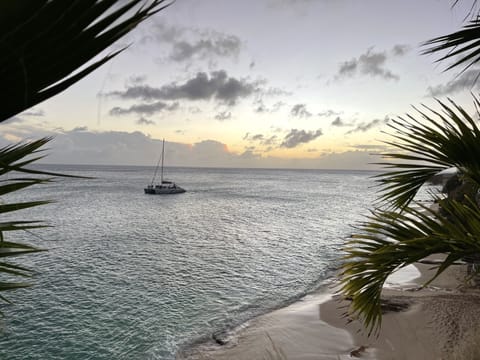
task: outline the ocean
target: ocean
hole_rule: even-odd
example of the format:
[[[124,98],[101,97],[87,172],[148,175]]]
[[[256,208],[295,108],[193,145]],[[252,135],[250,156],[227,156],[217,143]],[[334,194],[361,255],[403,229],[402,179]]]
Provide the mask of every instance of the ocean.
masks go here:
[[[94,179],[59,178],[54,182],[33,187],[4,198],[3,202],[51,199],[54,203],[12,214],[13,218],[44,220],[53,227],[27,232],[6,234],[6,240],[19,240],[49,250],[17,259],[18,263],[36,270],[33,287],[5,293],[13,305],[1,304],[0,358],[12,360],[45,359],[174,359],[177,351],[211,338],[213,333],[221,336],[252,318],[288,304],[328,284],[338,266],[342,244],[353,231],[352,226],[363,220],[375,197],[373,173],[357,171],[172,168],[166,168],[166,176],[188,190],[183,194],[162,196],[144,194],[143,190],[153,175],[153,167],[43,165],[46,170],[90,177]]]

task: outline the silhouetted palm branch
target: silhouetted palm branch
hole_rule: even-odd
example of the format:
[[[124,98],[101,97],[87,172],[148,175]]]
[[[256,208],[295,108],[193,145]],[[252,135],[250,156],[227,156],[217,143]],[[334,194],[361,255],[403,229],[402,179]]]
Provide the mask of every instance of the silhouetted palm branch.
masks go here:
[[[436,61],[438,62],[450,59],[457,59],[445,69],[449,70],[460,65],[464,65],[462,72],[464,72],[480,60],[480,19],[476,19],[472,20],[459,31],[448,35],[438,37],[428,41],[423,46],[431,46],[422,53],[425,54],[429,54],[441,51],[450,50],[443,56]]]
[[[2,93],[2,105],[0,109],[0,121],[3,121],[61,92],[84,77],[125,49],[113,52],[93,62],[82,69],[83,66],[147,18],[169,5],[162,5],[166,0],[151,0],[147,5],[145,0],[132,0],[124,1],[122,6],[116,8],[112,6],[119,4],[119,0],[2,0],[0,4],[0,76],[3,88],[9,90]],[[140,8],[134,11],[141,4]]]

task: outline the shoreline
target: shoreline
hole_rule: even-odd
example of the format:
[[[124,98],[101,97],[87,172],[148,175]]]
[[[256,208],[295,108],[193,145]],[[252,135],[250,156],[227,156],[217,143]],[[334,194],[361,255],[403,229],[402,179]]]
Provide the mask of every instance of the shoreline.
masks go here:
[[[177,359],[220,359],[244,360],[255,359],[332,359],[336,360],[356,358],[371,359],[455,359],[454,354],[467,346],[470,335],[475,333],[476,326],[480,321],[480,291],[461,282],[467,273],[466,265],[453,265],[427,287],[421,288],[422,284],[433,275],[432,265],[418,263],[414,265],[419,271],[419,276],[413,281],[391,284],[383,289],[382,296],[389,310],[383,314],[382,328],[378,337],[368,337],[363,333],[361,324],[357,321],[348,322],[342,315],[349,303],[338,299],[331,291],[311,294],[290,305],[255,318],[239,328],[227,343],[220,345],[213,340],[177,354]]]

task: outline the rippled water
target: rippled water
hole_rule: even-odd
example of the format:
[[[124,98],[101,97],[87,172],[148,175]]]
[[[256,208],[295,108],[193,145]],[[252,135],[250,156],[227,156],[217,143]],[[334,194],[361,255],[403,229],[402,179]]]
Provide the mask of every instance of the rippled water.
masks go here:
[[[49,170],[92,176],[94,180],[66,179],[20,192],[7,200],[56,199],[57,203],[22,212],[24,218],[45,219],[56,227],[23,234],[24,241],[47,248],[48,252],[23,257],[22,263],[39,271],[33,287],[12,292],[7,297],[16,304],[0,306],[5,315],[0,336],[0,359],[173,359],[178,348],[230,327],[288,302],[320,286],[335,267],[341,242],[352,232],[351,225],[361,219],[374,197],[370,173],[314,171],[203,169],[169,169],[168,174],[189,192],[170,196],[143,195],[143,188],[152,176],[152,169],[137,167],[59,167],[49,166]]]

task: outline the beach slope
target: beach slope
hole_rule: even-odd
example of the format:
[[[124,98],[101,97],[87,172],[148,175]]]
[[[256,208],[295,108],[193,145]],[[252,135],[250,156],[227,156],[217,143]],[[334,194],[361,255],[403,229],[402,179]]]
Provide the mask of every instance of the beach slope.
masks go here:
[[[383,319],[381,332],[378,337],[367,337],[359,322],[346,316],[349,302],[333,295],[333,292],[310,295],[287,307],[272,312],[255,319],[234,334],[221,345],[215,339],[178,356],[179,359],[229,359],[233,360],[270,359],[332,359],[336,360],[357,358],[370,359],[475,359],[477,328],[480,321],[480,292],[476,287],[463,281],[467,273],[467,265],[455,265],[446,270],[435,282],[424,288],[420,287],[434,272],[432,264],[415,264],[421,275],[413,282],[398,284],[392,284],[382,292],[383,306]]]

